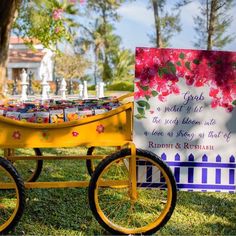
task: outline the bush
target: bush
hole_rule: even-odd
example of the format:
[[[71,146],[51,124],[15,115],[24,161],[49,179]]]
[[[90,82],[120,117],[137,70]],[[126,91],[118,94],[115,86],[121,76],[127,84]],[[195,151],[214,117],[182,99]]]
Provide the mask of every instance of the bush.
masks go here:
[[[6,81],[8,93],[11,94],[13,90],[13,80],[8,80]]]
[[[88,90],[95,90],[95,85],[90,85],[89,87],[88,85]]]
[[[114,83],[110,84],[112,85],[108,85],[106,86],[107,90],[116,91],[128,91],[133,92],[134,90],[134,86],[133,82],[116,82]]]
[[[43,82],[40,80],[32,80],[32,87],[35,95],[36,94],[38,94],[36,95],[41,94],[42,87],[41,83]]]

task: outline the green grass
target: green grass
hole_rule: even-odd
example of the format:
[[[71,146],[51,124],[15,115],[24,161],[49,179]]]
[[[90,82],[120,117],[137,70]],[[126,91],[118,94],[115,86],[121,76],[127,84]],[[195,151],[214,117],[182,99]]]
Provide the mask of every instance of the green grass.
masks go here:
[[[72,188],[70,189],[41,189],[27,190],[27,202],[24,214],[16,228],[9,234],[14,235],[109,235],[96,221],[89,208],[87,193],[87,188]],[[178,202],[170,221],[156,234],[161,235],[236,235],[236,194],[218,193],[178,192]],[[72,160],[64,161],[45,161],[42,173],[38,181],[86,180],[90,180],[86,170],[85,161]],[[52,154],[69,155],[73,155],[77,153],[86,154],[86,149],[82,148],[76,149],[74,148],[69,150],[61,148],[61,149],[52,150],[46,149],[42,151],[46,155]]]

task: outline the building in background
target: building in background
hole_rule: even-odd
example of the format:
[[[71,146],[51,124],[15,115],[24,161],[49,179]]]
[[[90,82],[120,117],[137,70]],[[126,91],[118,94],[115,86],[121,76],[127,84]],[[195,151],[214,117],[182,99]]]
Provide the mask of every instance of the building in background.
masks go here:
[[[53,81],[53,62],[52,58],[53,54],[51,50],[43,48],[41,44],[36,41],[34,43],[34,49],[29,48],[20,37],[11,37],[10,39],[9,52],[9,56],[7,68],[7,75],[8,79],[16,81],[20,79],[20,74],[24,68],[35,80],[42,80],[42,76],[47,77],[47,81]]]

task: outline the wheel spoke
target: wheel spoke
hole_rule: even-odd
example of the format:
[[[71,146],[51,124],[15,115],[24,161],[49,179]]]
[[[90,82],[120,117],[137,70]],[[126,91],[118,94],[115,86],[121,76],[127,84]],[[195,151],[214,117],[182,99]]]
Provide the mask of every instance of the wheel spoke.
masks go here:
[[[117,199],[116,201],[114,200],[115,201],[110,201],[109,200],[105,201],[106,204],[103,203],[103,205],[107,207],[101,209],[104,211],[104,212],[112,207],[113,203],[117,203]],[[119,200],[119,203],[125,202],[125,200]]]
[[[110,182],[118,180],[121,181],[130,181],[129,166],[126,162],[130,157],[131,149],[125,149],[113,154],[106,159],[104,159],[95,171],[89,187],[89,203],[94,215],[101,222],[103,222],[103,226],[114,234],[138,234],[149,233],[151,234],[157,230],[160,224],[164,225],[168,220],[175,207],[176,195],[176,187],[173,175],[171,171],[162,160],[155,156],[156,155],[149,152],[137,150],[138,163],[145,163],[139,170],[137,180],[141,180],[137,185],[137,199],[132,199],[131,188],[132,183],[123,186],[122,189],[117,186],[113,186],[105,190],[100,181],[106,181]]]

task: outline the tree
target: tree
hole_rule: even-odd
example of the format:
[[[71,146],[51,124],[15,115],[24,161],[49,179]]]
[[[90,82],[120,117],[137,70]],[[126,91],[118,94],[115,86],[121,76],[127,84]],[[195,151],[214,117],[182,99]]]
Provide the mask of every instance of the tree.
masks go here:
[[[46,48],[56,49],[55,46],[59,41],[71,39],[71,33],[70,28],[75,25],[71,16],[77,12],[75,0],[1,0],[0,3],[0,86],[2,85],[5,78],[5,71],[8,55],[9,40],[13,24],[14,22],[15,33],[24,38],[28,44],[32,44],[32,39],[38,39]],[[18,16],[18,11],[20,8],[19,14]],[[15,22],[16,17],[17,17],[17,21]]]
[[[71,28],[76,26],[73,16],[78,13],[77,3],[76,5],[74,1],[70,0],[23,0],[23,1],[19,15],[14,25],[14,33],[21,37],[25,39],[38,39],[42,43],[44,47],[50,49],[55,50],[57,49],[56,45],[60,42],[67,41],[72,41],[72,32]]]
[[[194,22],[195,26],[194,28],[196,32],[196,40],[194,44],[195,47],[205,49],[211,50],[214,48],[221,49],[231,42],[235,39],[235,35],[231,35],[226,33],[228,29],[233,21],[233,16],[230,15],[229,12],[235,4],[235,0],[199,0],[200,6],[200,14],[194,17]],[[192,0],[181,0],[177,5],[177,7],[181,7],[194,1]]]
[[[213,49],[211,48],[222,48],[226,45],[234,40],[235,36],[229,35],[225,35],[226,31],[229,27],[233,21],[233,17],[227,13],[232,8],[233,4],[233,0],[205,0],[205,2],[202,2],[201,8],[201,16],[195,17],[195,22],[196,26],[195,28],[196,32],[199,32],[199,37],[200,35],[198,42],[194,45],[199,46],[199,40],[201,40],[206,43],[208,51]],[[201,38],[201,34],[204,35],[204,28],[206,33],[206,38]],[[202,24],[205,20],[205,27],[199,28],[203,26]]]
[[[115,55],[113,63],[114,67],[112,71],[113,71],[113,80],[116,81],[133,81],[134,67],[134,56],[130,50],[119,50]]]
[[[120,38],[112,33],[113,29],[110,24],[110,31],[108,39],[110,43],[109,48],[107,48],[107,53],[109,56],[110,61],[105,63],[104,62],[104,53],[103,55],[105,41],[103,37],[101,28],[97,20],[94,27],[90,29],[86,28],[85,31],[79,35],[83,35],[76,39],[75,48],[77,49],[78,53],[82,54],[88,49],[86,48],[91,48],[95,56],[94,58],[95,60],[93,64],[94,66],[94,81],[96,86],[98,76],[103,79],[104,82],[111,82],[115,80],[129,80],[133,79],[134,61],[134,57],[133,53],[129,50],[123,50],[119,48],[120,42]],[[106,67],[104,69],[104,63]]]
[[[155,25],[155,33],[151,35],[149,35],[151,41],[157,48],[169,46],[169,42],[175,33],[177,33],[181,31],[180,22],[180,14],[179,12],[175,14],[173,13],[171,14],[166,11],[164,11],[164,7],[166,4],[166,0],[150,0],[152,7],[154,15]]]
[[[89,66],[89,62],[86,60],[80,55],[75,55],[63,54],[59,54],[61,55],[56,55],[55,59],[56,67],[56,73],[59,77],[60,76],[65,79],[79,79],[84,76],[85,71],[88,67]]]
[[[111,57],[115,54],[115,50],[119,48],[118,47],[120,42],[120,38],[113,34],[113,28],[111,24],[107,24],[107,38],[108,38],[107,42],[109,42],[109,46],[105,47],[105,41],[103,28],[103,24],[101,19],[95,19],[95,21],[90,23],[89,26],[81,25],[81,32],[79,36],[75,41],[75,47],[81,55],[90,49],[93,53],[94,57],[94,62],[93,75],[95,84],[97,84],[97,78],[104,78],[105,81],[107,76],[109,77],[112,75],[108,75],[111,71],[107,61],[104,63],[105,54],[105,50]]]
[[[113,24],[107,24],[106,28],[106,36],[104,40],[104,46],[103,50],[100,51],[98,63],[99,73],[100,78],[105,82],[112,81],[113,79],[114,59],[120,49],[121,38],[118,36],[114,34],[114,27],[111,25]]]
[[[119,17],[117,13],[117,10],[125,0],[87,0],[87,9],[89,16],[90,22],[87,22],[87,25],[81,25],[83,33],[80,35],[87,35],[85,39],[79,39],[80,43],[86,44],[88,46],[92,47],[94,55],[95,66],[94,67],[94,80],[96,85],[98,77],[104,81],[112,80],[113,72],[113,61],[114,56],[119,50],[121,40],[119,36],[115,35],[114,31],[114,27],[113,23],[119,20]],[[90,14],[94,11],[94,15]]]
[[[21,0],[1,0],[0,3],[0,98],[3,97],[2,92],[2,85],[5,77],[6,69],[5,71],[8,54],[9,41],[10,35],[10,31],[12,27],[14,21],[17,16],[18,10],[20,6],[21,2]]]

